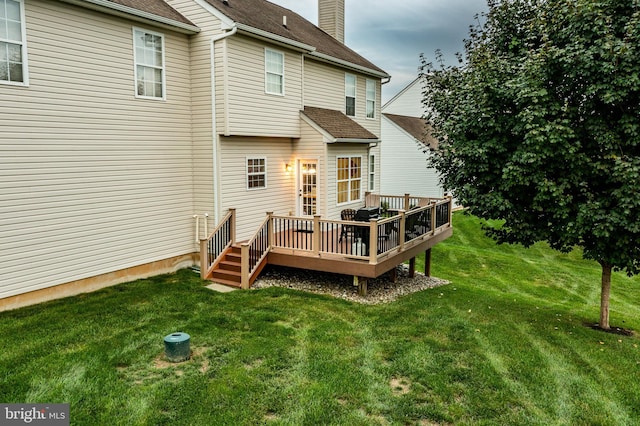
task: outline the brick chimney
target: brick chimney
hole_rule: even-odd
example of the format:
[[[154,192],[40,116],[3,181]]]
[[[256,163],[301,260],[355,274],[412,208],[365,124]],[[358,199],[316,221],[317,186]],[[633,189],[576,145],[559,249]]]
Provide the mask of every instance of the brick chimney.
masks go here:
[[[345,38],[344,26],[345,20],[345,0],[319,0],[318,5],[318,9],[319,27],[339,41],[344,44]]]

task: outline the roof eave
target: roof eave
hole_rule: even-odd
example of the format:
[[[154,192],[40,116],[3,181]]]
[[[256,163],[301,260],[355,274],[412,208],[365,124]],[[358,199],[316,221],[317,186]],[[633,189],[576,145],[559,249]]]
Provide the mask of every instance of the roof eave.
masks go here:
[[[340,66],[351,70],[356,71],[373,76],[383,79],[392,77],[385,72],[373,69],[356,64],[325,54],[315,51],[309,53],[309,55],[315,59],[328,63],[340,65]]]
[[[202,30],[197,26],[177,21],[164,17],[119,4],[106,0],[60,0],[62,1],[71,4],[105,13],[112,15],[127,18],[139,22],[173,30],[177,32],[190,35],[199,33]]]
[[[334,139],[327,142],[328,143],[351,143],[364,144],[379,143],[382,141],[379,139],[369,139],[349,138],[334,138]]]

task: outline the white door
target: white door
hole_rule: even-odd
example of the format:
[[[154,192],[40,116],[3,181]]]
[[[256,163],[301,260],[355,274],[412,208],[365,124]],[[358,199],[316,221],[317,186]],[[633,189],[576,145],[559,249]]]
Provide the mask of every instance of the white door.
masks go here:
[[[298,180],[299,184],[298,193],[298,210],[300,215],[311,216],[317,214],[317,160],[299,160],[298,165],[299,176]]]

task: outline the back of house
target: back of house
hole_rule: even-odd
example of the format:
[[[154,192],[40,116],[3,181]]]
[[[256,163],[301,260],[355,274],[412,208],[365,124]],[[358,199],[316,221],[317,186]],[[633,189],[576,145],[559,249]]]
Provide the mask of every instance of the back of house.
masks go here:
[[[197,263],[200,238],[214,227],[229,208],[237,209],[238,238],[248,238],[269,211],[281,214],[339,216],[340,210],[363,203],[365,192],[380,190],[381,84],[389,78],[385,72],[344,45],[344,0],[321,0],[319,5],[324,31],[289,10],[263,0],[0,0],[0,243],[0,309],[8,309],[173,270]]]

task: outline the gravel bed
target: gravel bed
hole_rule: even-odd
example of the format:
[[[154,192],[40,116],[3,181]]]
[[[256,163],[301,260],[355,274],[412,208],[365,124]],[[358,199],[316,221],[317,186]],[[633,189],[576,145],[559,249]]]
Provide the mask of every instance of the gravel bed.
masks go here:
[[[407,265],[399,265],[397,269],[397,279],[395,283],[391,282],[388,273],[375,279],[369,279],[367,296],[359,296],[357,287],[353,285],[353,277],[345,275],[274,266],[268,266],[254,283],[250,289],[260,289],[274,286],[293,289],[331,296],[364,304],[378,304],[392,302],[405,295],[441,286],[449,283],[448,281],[432,277],[427,277],[423,274],[416,271],[414,278],[409,278]]]

